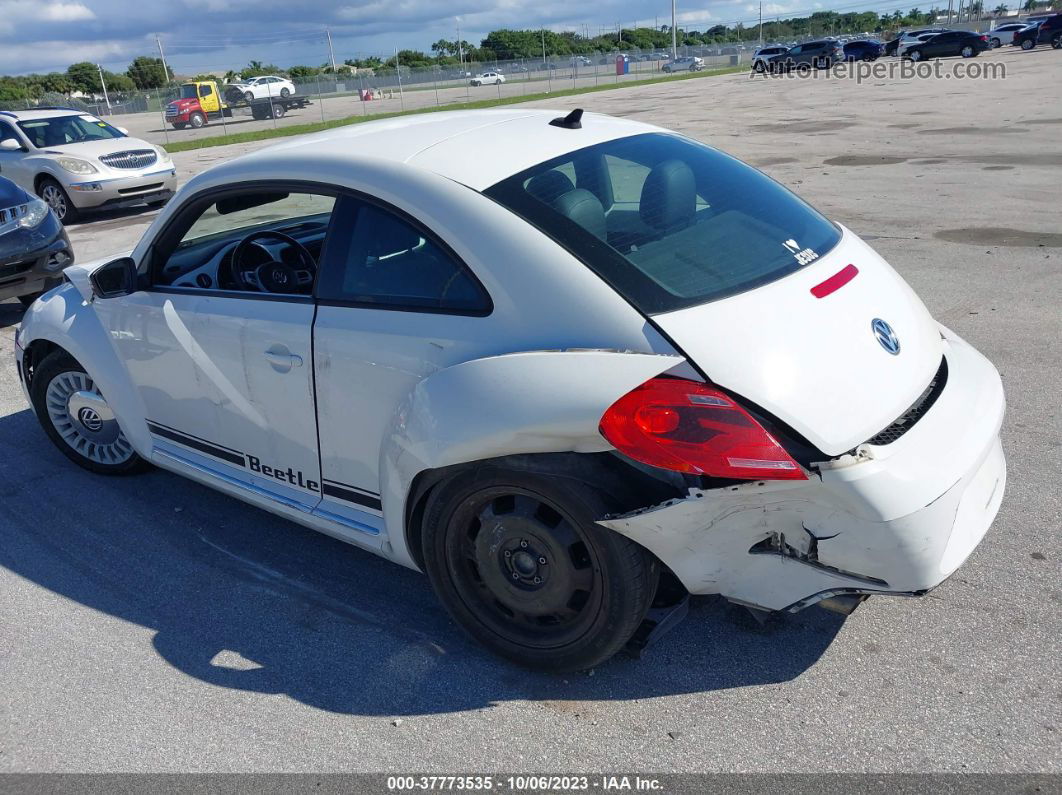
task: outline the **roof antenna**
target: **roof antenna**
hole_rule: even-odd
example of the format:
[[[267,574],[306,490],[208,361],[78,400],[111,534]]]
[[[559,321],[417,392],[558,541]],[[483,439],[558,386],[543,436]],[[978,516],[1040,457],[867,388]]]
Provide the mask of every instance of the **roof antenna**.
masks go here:
[[[581,120],[584,111],[580,108],[576,108],[570,112],[567,116],[552,119],[548,124],[567,129],[582,129]]]

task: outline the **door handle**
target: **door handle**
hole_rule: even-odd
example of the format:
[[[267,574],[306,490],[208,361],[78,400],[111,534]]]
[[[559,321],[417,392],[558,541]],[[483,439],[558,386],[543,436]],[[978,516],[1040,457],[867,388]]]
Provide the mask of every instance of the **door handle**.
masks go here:
[[[283,346],[274,346],[264,352],[264,356],[271,366],[279,372],[286,372],[295,367],[301,367],[304,363],[302,357],[291,353]]]

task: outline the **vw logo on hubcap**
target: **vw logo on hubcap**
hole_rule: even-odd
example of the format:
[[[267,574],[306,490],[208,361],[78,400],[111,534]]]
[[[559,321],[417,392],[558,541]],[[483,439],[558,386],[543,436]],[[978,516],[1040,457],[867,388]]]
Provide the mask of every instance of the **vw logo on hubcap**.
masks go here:
[[[900,343],[895,333],[890,325],[879,317],[872,320],[871,329],[877,340],[884,350],[893,355],[898,355],[900,348]]]
[[[97,412],[93,409],[89,407],[82,407],[78,412],[77,417],[79,422],[88,430],[93,432],[97,432],[103,427],[103,421]]]

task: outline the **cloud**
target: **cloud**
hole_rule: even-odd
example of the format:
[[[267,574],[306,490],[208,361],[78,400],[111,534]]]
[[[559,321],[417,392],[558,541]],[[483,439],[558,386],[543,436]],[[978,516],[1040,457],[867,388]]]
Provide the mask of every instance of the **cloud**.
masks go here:
[[[0,73],[61,70],[76,60],[92,60],[114,70],[124,70],[135,56],[158,53],[154,34],[159,33],[172,67],[183,74],[239,68],[252,59],[283,66],[324,63],[328,58],[325,28],[330,30],[337,60],[393,52],[396,47],[427,50],[435,39],[455,39],[458,16],[463,39],[476,43],[491,30],[503,27],[531,29],[610,31],[619,23],[626,27],[670,23],[670,4],[663,0],[637,4],[626,0],[596,0],[591,4],[557,0],[145,0],[0,0]],[[679,0],[679,25],[697,28],[751,18],[747,0],[712,0]],[[780,14],[787,0],[775,0],[763,13]],[[799,11],[817,0],[805,0]]]

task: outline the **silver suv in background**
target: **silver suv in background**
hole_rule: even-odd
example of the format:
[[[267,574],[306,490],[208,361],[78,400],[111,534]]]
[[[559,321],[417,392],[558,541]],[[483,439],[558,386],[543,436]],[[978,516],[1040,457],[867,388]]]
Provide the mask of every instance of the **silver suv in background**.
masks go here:
[[[662,71],[669,73],[681,71],[701,71],[704,67],[703,60],[698,57],[686,56],[688,57],[680,57],[665,63],[662,67]]]
[[[81,211],[109,209],[142,204],[161,206],[173,195],[177,185],[175,165],[164,148],[128,136],[126,131],[89,114],[66,108],[37,109],[24,111],[0,111],[0,174],[45,200],[63,224],[74,222]]]

